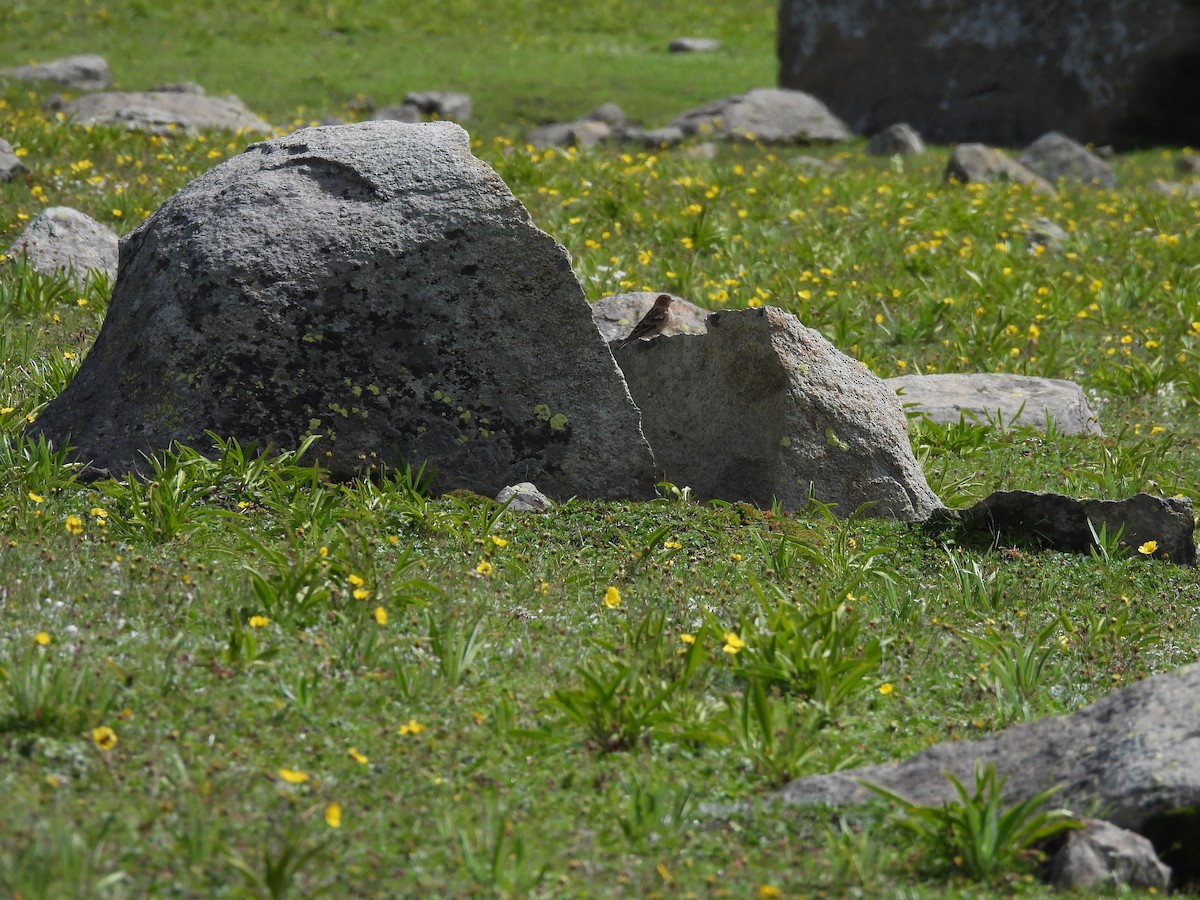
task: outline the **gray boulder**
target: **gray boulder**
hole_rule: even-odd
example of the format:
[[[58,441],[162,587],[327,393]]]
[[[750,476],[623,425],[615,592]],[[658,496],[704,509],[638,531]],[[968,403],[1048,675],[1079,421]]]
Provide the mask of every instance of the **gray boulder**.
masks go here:
[[[53,60],[44,63],[8,68],[0,70],[0,78],[23,81],[50,82],[69,89],[83,91],[104,90],[112,86],[112,78],[106,61],[102,56],[91,54],[81,54]]]
[[[16,175],[26,173],[28,169],[14,151],[13,147],[5,139],[0,139],[0,182],[11,180]]]
[[[620,142],[650,149],[656,149],[675,146],[683,141],[685,137],[684,132],[679,127],[671,126],[654,129],[647,129],[631,126],[626,126],[616,131],[615,138]],[[695,147],[709,147],[715,156],[716,147],[712,144],[700,144]],[[692,152],[692,158],[699,158]],[[713,158],[710,156],[702,158]]]
[[[853,137],[853,133],[816,98],[800,91],[757,88],[746,93],[720,99],[682,113],[670,123],[688,135],[699,135],[760,142],[770,144],[790,144],[845,141]]]
[[[496,173],[470,154],[468,134],[454,123],[368,123],[307,129],[252,146],[206,173],[170,200],[122,243],[120,273],[100,335],[73,382],[38,418],[33,429],[59,445],[73,444],[78,458],[117,474],[138,470],[144,453],[159,452],[175,442],[207,447],[206,429],[263,448],[294,448],[308,435],[319,435],[311,456],[339,479],[382,466],[428,463],[434,490],[463,488],[493,497],[503,486],[533,479],[552,497],[645,498],[653,496],[658,474],[621,374],[592,323],[589,308],[563,248],[536,226]]]
[[[1052,183],[1063,179],[1111,189],[1117,184],[1112,168],[1102,159],[1077,142],[1057,132],[1051,132],[1038,138],[1017,157],[1017,161],[1041,177]]]
[[[1111,537],[1123,529],[1121,544],[1126,555],[1140,556],[1136,549],[1154,541],[1154,549],[1146,556],[1194,567],[1197,559],[1194,537],[1194,519],[1191,501],[1186,498],[1164,498],[1142,493],[1123,500],[1078,499],[1050,492],[997,491],[966,510],[939,510],[938,519],[958,520],[968,527],[984,529],[1007,540],[1018,537],[1034,541],[1045,548],[1086,554],[1095,544],[1091,529],[1099,533],[1103,527]]]
[[[1085,819],[1083,828],[1069,832],[1063,845],[1055,854],[1051,863],[1050,882],[1059,890],[1110,888],[1122,885],[1138,889],[1167,890],[1171,876],[1171,868],[1160,860],[1151,841],[1145,837],[1102,820]]]
[[[1035,192],[1054,193],[1055,189],[1051,183],[1020,163],[1011,159],[1001,150],[977,143],[959,144],[953,151],[945,171],[944,180],[965,183],[985,183],[1000,180],[1012,181],[1031,186]]]
[[[907,375],[886,379],[886,383],[899,394],[904,405],[940,424],[955,424],[965,414],[980,421],[994,420],[1000,425],[1045,429],[1047,414],[1052,418],[1058,430],[1067,434],[1101,434],[1098,420],[1081,388],[1071,381],[1007,374],[970,373],[958,374]]]
[[[1192,153],[1184,153],[1177,157],[1174,164],[1176,171],[1182,174],[1200,174],[1200,157]]]
[[[374,121],[394,121],[413,124],[422,121],[422,114],[420,109],[413,104],[406,103],[383,106],[374,111],[370,118]]]
[[[583,116],[582,120],[602,122],[614,129],[624,127],[629,124],[629,120],[622,109],[615,103],[607,102],[602,104]]]
[[[600,299],[592,305],[592,318],[603,339],[607,342],[625,339],[640,321],[662,292],[629,292]],[[678,334],[703,334],[707,331],[706,322],[709,312],[683,299],[673,296],[673,301],[670,308],[670,320],[661,333],[667,336]]]
[[[998,775],[1008,778],[1003,788],[1004,802],[1013,803],[1058,786],[1062,791],[1053,801],[1080,813],[1101,808],[1110,823],[1152,838],[1160,848],[1177,840],[1181,827],[1190,829],[1189,842],[1173,855],[1187,860],[1194,870],[1195,811],[1200,800],[1200,665],[1193,665],[1122,688],[1074,714],[1018,724],[980,740],[943,742],[901,762],[889,762],[794,780],[775,796],[782,802],[802,805],[823,804],[839,806],[863,803],[873,796],[859,784],[860,780],[885,786],[917,803],[936,805],[958,799],[944,773],[950,773],[965,784],[971,783],[976,765],[994,764]],[[1176,866],[1170,852],[1162,852],[1163,861]]]
[[[1200,198],[1200,182],[1194,182],[1186,184],[1156,180],[1148,185],[1149,191],[1167,196],[1187,199]]]
[[[526,136],[526,142],[539,150],[555,147],[590,147],[607,140],[612,134],[612,128],[602,121],[588,120],[579,120],[574,122],[564,123],[552,123],[535,128]]]
[[[672,40],[668,46],[668,51],[672,53],[698,53],[713,52],[721,48],[721,42],[714,39],[687,37],[680,37]]]
[[[840,353],[817,332],[804,327],[794,316],[776,308],[764,308],[714,313],[707,318],[708,333],[638,341],[614,352],[642,415],[642,427],[669,482],[691,487],[698,498],[749,502],[766,507],[776,498],[787,510],[806,507],[811,493],[820,503],[835,504],[838,515],[849,515],[869,503],[869,514],[921,521],[942,504],[928,486],[911,452],[904,413],[894,392],[860,363]]]
[[[85,95],[66,103],[62,110],[75,124],[87,126],[118,126],[154,134],[168,134],[176,130],[194,132],[215,129],[261,133],[273,131],[271,126],[256,115],[234,96],[220,98],[179,91],[160,91],[156,92],[113,92]]]
[[[1200,5],[1188,0],[1059,0],[1050,8],[1041,0],[1000,0],[983,4],[966,0],[923,0],[919,3],[898,3],[885,0],[781,0],[778,7],[779,85],[815,93],[857,132],[869,134],[895,121],[908,121],[934,144],[974,141],[1021,147],[1052,128],[1098,145],[1194,145],[1200,132],[1200,109],[1191,90],[1200,40]]]
[[[446,91],[427,91],[423,92],[412,92],[406,95],[404,103],[417,108],[421,113],[459,122],[469,121],[472,114],[472,101],[468,94]]]
[[[1059,250],[1068,238],[1068,232],[1064,229],[1046,217],[1039,217],[1032,223],[1026,224],[1026,233],[1031,247],[1042,246],[1049,250]]]
[[[926,147],[918,132],[906,123],[897,123],[888,126],[871,137],[867,145],[866,151],[868,155],[879,156],[910,155],[918,155],[925,152]]]
[[[8,256],[15,259],[24,256],[32,267],[41,274],[51,276],[62,273],[71,273],[81,282],[92,270],[101,273],[111,281],[116,277],[118,258],[118,237],[115,232],[81,212],[67,207],[52,207],[44,210],[27,225],[7,251]]]

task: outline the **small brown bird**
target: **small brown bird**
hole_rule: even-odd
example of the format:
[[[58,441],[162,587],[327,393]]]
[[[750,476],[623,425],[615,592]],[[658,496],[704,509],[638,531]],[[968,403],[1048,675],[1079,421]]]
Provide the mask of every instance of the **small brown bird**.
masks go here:
[[[659,334],[669,324],[671,316],[670,309],[673,298],[666,294],[659,294],[654,304],[635,327],[629,336],[617,348],[622,349],[630,343],[645,337],[649,337]]]

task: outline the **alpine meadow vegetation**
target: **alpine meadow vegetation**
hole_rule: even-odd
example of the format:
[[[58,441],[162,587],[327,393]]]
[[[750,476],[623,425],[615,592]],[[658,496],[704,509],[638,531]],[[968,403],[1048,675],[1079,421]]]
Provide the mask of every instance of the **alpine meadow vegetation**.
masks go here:
[[[1197,575],[1103,533],[1090,556],[987,543],[814,505],[796,513],[693,499],[686,485],[669,485],[649,504],[568,499],[544,514],[517,513],[471,493],[431,496],[419,460],[397,460],[371,480],[334,484],[290,447],[263,453],[216,434],[198,446],[165,448],[150,461],[154,477],[83,483],[64,449],[29,439],[23,429],[71,380],[96,337],[113,287],[104,277],[41,276],[17,259],[0,264],[0,779],[10,812],[0,830],[0,887],[11,896],[523,896],[550,897],[1043,896],[1033,840],[1067,821],[1057,808],[1000,808],[996,771],[980,771],[952,808],[921,808],[889,795],[831,820],[830,810],[773,809],[769,793],[793,778],[908,756],[937,742],[978,737],[1028,719],[1071,712],[1126,684],[1194,662],[1200,634]],[[407,4],[270,0],[230,15],[227,2],[12,1],[0,42],[6,65],[85,51],[106,55],[122,88],[186,79],[239,95],[284,132],[329,115],[361,119],[360,97],[397,103],[407,90],[454,89],[472,93],[479,120],[467,123],[475,154],[496,169],[540,226],[568,248],[588,300],[630,290],[669,292],[713,310],[771,305],[788,310],[881,376],[921,372],[1004,372],[1074,379],[1089,395],[1106,436],[1078,436],[971,419],[947,427],[913,415],[909,437],[932,488],[952,507],[1017,487],[1113,499],[1141,491],[1195,499],[1200,455],[1200,200],[1150,191],[1153,180],[1176,180],[1177,147],[1116,155],[1117,189],[1064,185],[1052,196],[1010,184],[943,184],[948,147],[907,158],[869,158],[863,142],[804,148],[727,144],[708,160],[677,149],[533,150],[521,134],[542,118],[573,118],[608,100],[654,127],[688,106],[774,81],[774,3],[535,0]],[[0,85],[0,131],[30,171],[0,186],[0,250],[44,207],[71,205],[125,235],[183,186],[254,139],[235,133],[153,135],[68,124],[49,102],[51,86]],[[669,38],[699,30],[725,44],[709,57],[665,53]],[[1055,250],[1029,237],[1042,217],[1068,232]]]

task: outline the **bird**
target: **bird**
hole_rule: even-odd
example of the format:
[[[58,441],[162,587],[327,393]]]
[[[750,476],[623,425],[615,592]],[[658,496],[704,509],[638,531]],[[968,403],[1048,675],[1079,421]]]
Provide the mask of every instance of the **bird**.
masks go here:
[[[645,337],[649,337],[659,334],[669,322],[671,317],[670,308],[674,298],[667,294],[659,294],[654,304],[635,327],[629,336],[618,345],[618,349],[622,349],[630,343]]]

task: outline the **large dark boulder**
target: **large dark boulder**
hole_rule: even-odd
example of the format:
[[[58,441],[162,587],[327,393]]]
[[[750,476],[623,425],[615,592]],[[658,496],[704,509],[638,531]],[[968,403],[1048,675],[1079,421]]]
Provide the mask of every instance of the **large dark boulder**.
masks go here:
[[[1097,145],[1197,144],[1200,140],[1200,104],[1195,103],[1194,86],[1200,78],[1200,2],[1182,0],[1002,0],[984,4],[962,0],[925,0],[919,3],[897,3],[890,0],[780,0],[778,38],[781,86],[815,94],[856,132],[870,134],[896,121],[907,121],[933,143],[972,141],[1020,147],[1052,129]]]
[[[294,448],[308,435],[318,435],[314,456],[337,477],[384,465],[431,463],[434,489],[466,488],[491,496],[507,485],[533,479],[550,497],[653,497],[657,474],[623,378],[595,327],[566,250],[539,229],[493,170],[470,154],[467,133],[454,123],[370,123],[306,129],[252,146],[193,182],[122,242],[117,283],[102,331],[73,382],[38,418],[34,428],[58,444],[73,443],[80,459],[115,474],[145,468],[143,457],[178,442],[207,447],[206,429],[262,447]]]

